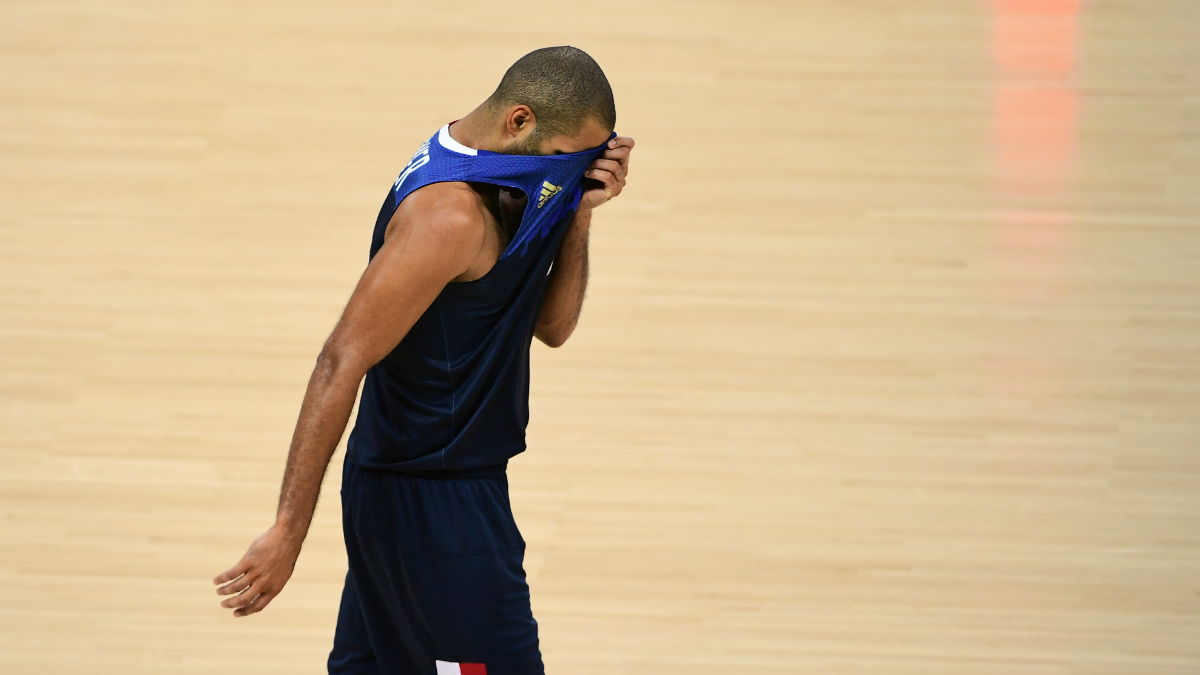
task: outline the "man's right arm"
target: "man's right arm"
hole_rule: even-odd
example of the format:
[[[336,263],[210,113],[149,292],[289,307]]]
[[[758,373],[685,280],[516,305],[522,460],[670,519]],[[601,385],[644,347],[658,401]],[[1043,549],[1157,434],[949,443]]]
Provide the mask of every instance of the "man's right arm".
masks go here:
[[[477,257],[484,242],[485,228],[474,193],[466,185],[441,183],[416,191],[401,203],[388,226],[385,242],[367,267],[334,330],[323,347],[307,387],[288,456],[275,524],[252,544],[240,562],[213,579],[219,595],[232,595],[221,606],[234,609],[237,617],[260,611],[277,595],[289,579],[313,515],[324,473],[349,419],[359,383],[367,371],[392,350],[448,283],[463,273]]]

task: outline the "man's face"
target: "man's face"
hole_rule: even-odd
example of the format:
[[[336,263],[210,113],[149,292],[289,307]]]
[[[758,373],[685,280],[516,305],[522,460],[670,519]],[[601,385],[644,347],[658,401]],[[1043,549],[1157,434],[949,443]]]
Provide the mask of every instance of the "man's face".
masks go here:
[[[599,146],[608,139],[610,132],[599,122],[592,118],[588,118],[574,135],[561,134],[545,139],[542,134],[538,134],[536,128],[525,138],[510,145],[503,151],[507,154],[542,155],[567,154],[583,151]]]

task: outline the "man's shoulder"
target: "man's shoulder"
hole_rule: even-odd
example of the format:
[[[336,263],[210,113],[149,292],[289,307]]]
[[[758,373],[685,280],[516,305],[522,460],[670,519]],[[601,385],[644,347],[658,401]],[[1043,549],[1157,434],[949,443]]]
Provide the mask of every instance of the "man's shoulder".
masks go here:
[[[419,188],[408,195],[401,204],[399,208],[407,208],[415,214],[435,218],[445,218],[454,219],[461,216],[472,215],[478,216],[483,204],[482,197],[469,183],[457,181],[444,181],[430,184]]]
[[[451,237],[474,236],[486,226],[486,210],[482,198],[467,182],[447,181],[430,184],[413,191],[398,206],[388,227],[389,231],[398,227],[440,230]]]

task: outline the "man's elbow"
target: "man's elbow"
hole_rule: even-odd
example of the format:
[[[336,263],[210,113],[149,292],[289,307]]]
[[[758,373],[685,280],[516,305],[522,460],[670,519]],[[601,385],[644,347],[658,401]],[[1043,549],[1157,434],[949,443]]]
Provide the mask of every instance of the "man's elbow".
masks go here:
[[[572,334],[574,329],[574,324],[567,326],[539,326],[535,332],[535,336],[548,347],[555,348],[561,347],[569,338]]]
[[[367,368],[363,366],[361,354],[351,346],[332,339],[327,341],[317,358],[315,369],[316,373],[323,379],[328,380],[352,379],[357,382],[364,375]]]

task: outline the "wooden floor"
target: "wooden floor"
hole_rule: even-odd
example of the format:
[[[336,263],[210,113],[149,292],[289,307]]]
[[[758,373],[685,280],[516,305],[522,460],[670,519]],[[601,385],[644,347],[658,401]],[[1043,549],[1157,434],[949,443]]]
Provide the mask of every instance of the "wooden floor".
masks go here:
[[[85,2],[6,0],[0,6],[0,185],[3,372],[0,669],[5,674],[323,673],[345,566],[337,497],[340,451],[292,583],[264,614],[236,621],[220,610],[210,582],[271,520],[288,439],[311,363],[366,261],[370,227],[390,182],[419,142],[486,96],[512,60],[536,46],[571,43],[595,54],[616,88],[620,132],[638,139],[629,190],[596,217],[591,290],[577,337],[559,352],[535,346],[530,450],[512,463],[510,480],[550,674],[1158,675],[1200,673],[1200,6],[1191,0],[830,0],[805,2],[401,3]]]

